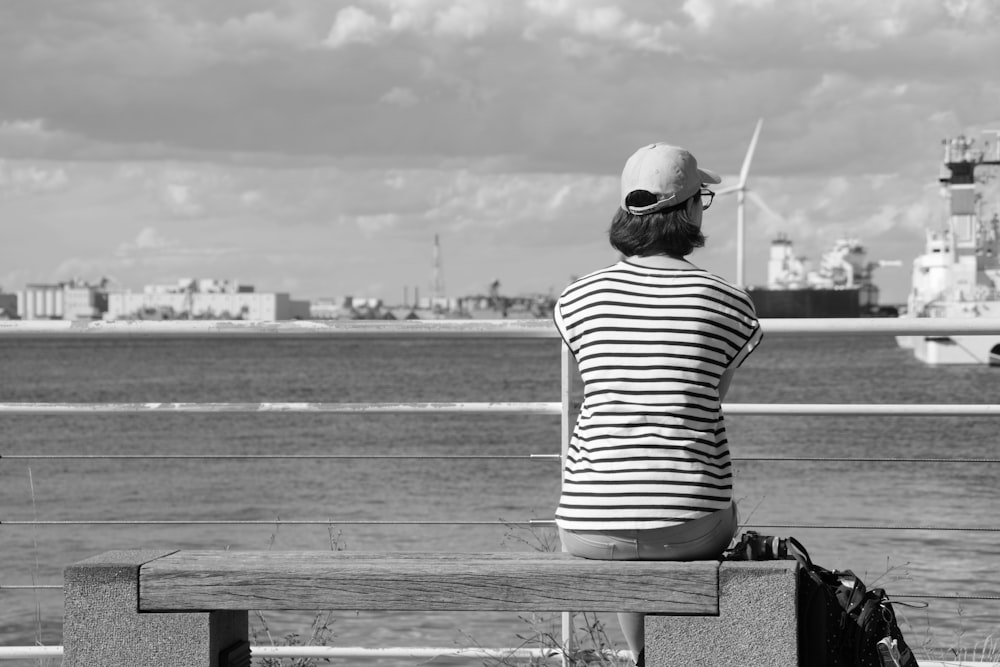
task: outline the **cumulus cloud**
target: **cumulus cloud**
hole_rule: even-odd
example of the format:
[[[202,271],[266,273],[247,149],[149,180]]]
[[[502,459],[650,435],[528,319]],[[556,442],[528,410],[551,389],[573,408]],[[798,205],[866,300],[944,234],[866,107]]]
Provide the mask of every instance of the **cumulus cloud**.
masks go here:
[[[295,49],[309,47],[314,37],[309,14],[291,14],[280,16],[273,11],[257,11],[241,16],[230,17],[217,28],[218,39],[230,42],[235,46],[246,47],[278,47],[285,46]],[[205,25],[201,30],[212,30]]]
[[[712,3],[711,0],[685,0],[683,6],[683,10],[692,20],[694,24],[702,31],[707,31],[713,23],[716,15],[716,9],[717,3]]]
[[[64,167],[44,164],[27,164],[0,159],[0,196],[12,197],[38,195],[60,190],[68,186],[70,180],[68,172]]]
[[[154,227],[145,227],[138,232],[134,239],[120,243],[115,251],[115,255],[119,257],[127,257],[139,253],[147,253],[156,251],[160,251],[178,246],[177,242],[164,237]]]
[[[208,216],[227,216],[243,210],[248,206],[260,205],[263,194],[245,186],[246,172],[236,169],[228,169],[219,165],[205,164],[194,164],[185,166],[148,163],[131,172],[122,172],[122,177],[137,179],[165,210],[177,218],[202,218]]]
[[[33,136],[39,136],[45,133],[44,121],[38,117],[33,119],[11,120],[7,120],[0,122],[0,136],[22,136],[26,135]]]
[[[202,213],[204,209],[194,200],[191,186],[187,184],[177,183],[169,183],[164,185],[162,192],[162,198],[164,203],[169,210],[176,215],[181,216],[193,217]]]
[[[354,43],[371,44],[382,34],[386,31],[385,26],[375,17],[364,10],[352,5],[339,10],[327,36],[323,43],[330,48],[337,48]]]

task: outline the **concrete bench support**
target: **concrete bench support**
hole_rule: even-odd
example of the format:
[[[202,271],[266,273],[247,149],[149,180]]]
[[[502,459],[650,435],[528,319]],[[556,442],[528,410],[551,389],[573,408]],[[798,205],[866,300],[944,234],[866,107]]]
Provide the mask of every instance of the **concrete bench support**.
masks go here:
[[[795,560],[740,563],[584,560],[563,554],[500,553],[496,554],[320,552],[114,551],[71,565],[65,571],[64,667],[230,667],[249,664],[247,610],[491,611],[629,611],[646,613],[646,663],[652,667],[772,667],[797,665],[796,601],[797,575]],[[220,651],[234,647],[234,656],[220,660]]]
[[[149,551],[112,551],[76,564],[66,570],[64,579],[65,609],[63,632],[65,650],[63,667],[207,667],[218,667],[218,656],[223,649],[247,638],[248,620],[247,611],[219,611],[167,614],[142,614],[138,613],[139,573],[141,565],[172,553]]]
[[[746,667],[752,665],[779,667],[793,667],[798,665],[797,630],[797,561],[758,561],[754,562],[722,562],[719,571],[719,595],[720,607],[718,616],[646,616],[646,665],[659,667]]]

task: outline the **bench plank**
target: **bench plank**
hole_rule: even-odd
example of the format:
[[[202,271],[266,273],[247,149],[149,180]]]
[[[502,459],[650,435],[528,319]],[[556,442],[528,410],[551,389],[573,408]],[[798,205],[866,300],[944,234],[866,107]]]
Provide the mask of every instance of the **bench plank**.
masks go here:
[[[717,615],[719,611],[719,563],[715,561],[677,562],[651,561],[602,561],[582,559],[559,553],[444,554],[419,552],[379,553],[360,552],[180,551],[142,565],[139,574],[139,612],[169,612],[229,610],[534,611],[630,611],[685,615]]]

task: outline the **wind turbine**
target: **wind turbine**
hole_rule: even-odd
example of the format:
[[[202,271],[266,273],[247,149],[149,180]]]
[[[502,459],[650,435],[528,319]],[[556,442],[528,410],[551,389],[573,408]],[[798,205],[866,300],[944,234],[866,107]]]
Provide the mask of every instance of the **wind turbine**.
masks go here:
[[[749,170],[763,123],[762,117],[757,123],[740,171],[739,182],[734,186],[719,189],[715,194],[723,195],[735,192],[737,196],[737,286],[745,287],[745,200],[748,196],[767,213],[780,220],[781,216],[775,212],[754,192],[749,189],[747,185]]]

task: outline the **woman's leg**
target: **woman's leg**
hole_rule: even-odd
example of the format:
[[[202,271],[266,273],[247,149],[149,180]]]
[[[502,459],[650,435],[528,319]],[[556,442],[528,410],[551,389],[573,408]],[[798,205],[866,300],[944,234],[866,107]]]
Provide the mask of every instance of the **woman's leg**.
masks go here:
[[[622,612],[617,614],[620,625],[631,653],[634,662],[638,663],[640,654],[644,648],[644,624],[645,614],[630,612]]]
[[[727,548],[738,529],[738,513],[734,502],[731,507],[682,525],[658,530],[638,531],[637,551],[641,560],[652,560],[691,561],[717,558]],[[644,662],[638,659],[645,647],[644,635],[644,613],[620,613],[618,617],[630,649],[637,663]]]
[[[560,536],[564,550],[577,557],[600,560],[638,560],[637,541],[634,535],[639,531],[568,531],[560,529]],[[637,613],[619,613],[618,618],[629,649],[632,653],[633,661],[637,661],[639,653],[644,645],[644,615]]]

